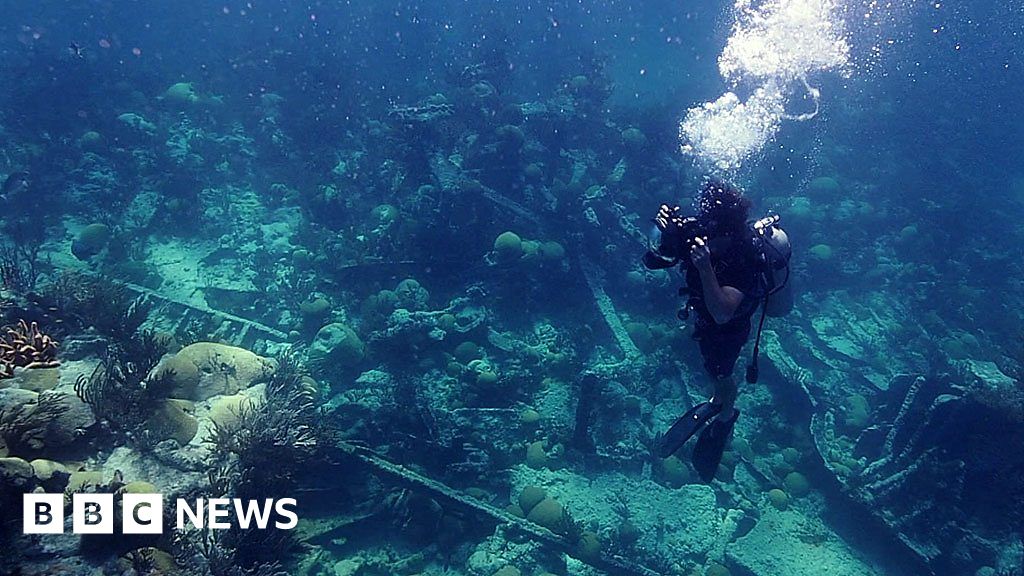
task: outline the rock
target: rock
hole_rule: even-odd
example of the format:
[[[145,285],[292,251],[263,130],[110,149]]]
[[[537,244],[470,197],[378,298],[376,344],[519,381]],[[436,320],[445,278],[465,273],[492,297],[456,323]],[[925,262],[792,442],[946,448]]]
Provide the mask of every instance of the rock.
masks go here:
[[[751,531],[728,546],[726,553],[729,562],[742,568],[741,573],[756,576],[777,576],[781,574],[807,574],[807,567],[814,567],[814,573],[835,576],[881,576],[880,572],[861,561],[855,553],[839,538],[819,521],[806,517],[795,511],[780,511],[769,508],[765,510],[761,518]]]
[[[317,333],[309,349],[309,362],[320,371],[333,367],[349,368],[358,365],[363,359],[366,352],[365,345],[356,333],[349,327],[341,323],[331,323],[322,327]]]
[[[55,477],[64,476],[66,481],[71,474],[67,467],[59,462],[38,458],[28,463],[32,464],[32,471],[36,478],[40,482],[48,482]]]
[[[47,391],[40,394],[41,399],[48,395],[58,396],[58,402],[65,410],[58,416],[50,421],[42,438],[48,452],[54,450],[60,452],[77,444],[83,437],[83,431],[93,426],[96,422],[95,416],[90,407],[81,400],[77,395],[60,392]]]
[[[428,306],[429,293],[417,280],[410,278],[402,281],[396,286],[395,293],[400,307],[413,311],[425,310]]]
[[[519,259],[523,254],[522,240],[518,235],[511,231],[507,231],[502,233],[495,239],[493,248],[499,261],[507,262]]]
[[[841,186],[836,179],[828,176],[822,176],[812,179],[808,187],[810,191],[823,194],[830,195],[838,194],[841,190]]]
[[[82,440],[84,436],[82,431],[92,426],[96,421],[91,409],[75,395],[61,392],[47,391],[37,395],[33,392],[23,390],[24,395],[4,394],[0,395],[0,412],[5,412],[5,423],[17,422],[17,433],[6,437],[8,450],[13,454],[23,456],[60,455],[68,455],[83,444]],[[5,408],[6,400],[19,397],[25,401],[9,408]],[[39,409],[41,403],[47,404],[46,409]],[[15,389],[7,389],[0,392],[9,392]]]
[[[35,403],[39,393],[27,390],[16,388],[0,388],[0,412],[6,416],[1,422],[7,421],[7,417],[17,413],[18,409],[27,404]]]
[[[315,322],[324,319],[331,311],[331,306],[329,301],[321,296],[317,298],[300,303],[299,307],[299,311],[305,322]]]
[[[245,409],[252,409],[257,402],[245,394],[237,394],[235,395],[219,397],[211,401],[210,411],[208,417],[215,423],[220,426],[230,426],[237,423],[240,413]]]
[[[562,505],[557,501],[549,497],[536,504],[528,514],[527,519],[553,532],[558,533],[562,529],[563,509]]]
[[[788,473],[784,479],[784,485],[787,493],[796,497],[801,497],[807,495],[810,491],[810,486],[806,478],[800,473],[795,471]]]
[[[158,440],[173,439],[183,446],[189,443],[198,431],[198,421],[189,413],[192,409],[192,403],[185,400],[175,399],[165,399],[147,422],[147,426]]]
[[[28,462],[20,458],[14,457],[7,457],[5,458],[0,458],[0,491],[6,492],[17,491],[29,491],[35,482],[35,476],[33,468]]]
[[[217,395],[230,395],[269,378],[276,369],[276,362],[257,355],[247,350],[219,343],[199,342],[187,346],[171,357],[165,358],[158,367],[157,371],[173,370],[175,386],[172,392],[172,397],[201,401]]]
[[[34,368],[32,369],[18,369],[14,378],[11,382],[20,388],[37,392],[41,392],[52,389],[58,385],[60,381],[60,368]]]
[[[528,445],[526,452],[526,463],[530,468],[537,469],[542,469],[546,467],[549,461],[548,456],[545,450],[544,441],[538,440]]]
[[[535,486],[525,486],[518,497],[518,504],[523,513],[527,514],[539,503],[547,497],[545,489]]]
[[[185,103],[193,103],[198,101],[198,97],[191,82],[179,82],[168,87],[164,94],[164,98],[168,101],[180,104]]]
[[[71,494],[86,491],[86,492],[105,485],[103,473],[98,471],[76,471],[71,474],[65,489],[65,494]]]
[[[789,502],[789,497],[786,492],[778,488],[774,488],[768,492],[768,499],[775,508],[779,510],[784,510],[788,508]]]

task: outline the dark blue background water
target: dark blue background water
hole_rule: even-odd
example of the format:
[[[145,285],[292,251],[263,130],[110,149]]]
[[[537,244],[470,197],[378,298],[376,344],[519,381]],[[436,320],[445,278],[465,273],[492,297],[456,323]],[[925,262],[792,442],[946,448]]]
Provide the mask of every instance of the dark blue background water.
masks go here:
[[[677,159],[677,122],[688,107],[715,97],[724,89],[715,62],[729,32],[729,7],[723,2],[308,2],[5,2],[0,33],[0,66],[4,122],[12,136],[28,141],[73,139],[84,130],[109,126],[124,109],[141,108],[174,81],[192,81],[205,93],[224,95],[224,114],[254,123],[259,95],[273,91],[286,99],[283,129],[294,139],[296,155],[314,166],[349,130],[357,133],[395,104],[409,104],[437,92],[468,63],[491,60],[509,65],[504,92],[520,102],[541,98],[596,58],[602,61],[615,86],[607,117],[640,124],[665,157]],[[882,222],[898,230],[911,222],[933,231],[934,247],[914,257],[938,268],[944,282],[955,284],[972,275],[980,287],[1020,291],[1016,264],[997,256],[1018,253],[1024,169],[1024,122],[1019,100],[1024,81],[1024,8],[1004,0],[953,5],[923,3],[879,12],[863,21],[859,4],[847,4],[854,68],[848,80],[829,74],[810,79],[823,89],[823,115],[808,124],[788,124],[748,177],[753,194],[784,198],[795,195],[817,171],[823,145],[848,174],[859,174],[874,187],[866,194],[890,208],[892,219]],[[72,41],[84,47],[84,59],[71,58],[66,48]]]

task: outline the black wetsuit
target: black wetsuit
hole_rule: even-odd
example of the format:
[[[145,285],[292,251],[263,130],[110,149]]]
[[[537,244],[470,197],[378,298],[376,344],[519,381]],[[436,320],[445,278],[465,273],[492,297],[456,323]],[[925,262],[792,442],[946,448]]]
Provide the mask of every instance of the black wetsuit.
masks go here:
[[[742,292],[744,297],[731,319],[723,324],[717,324],[708,310],[703,298],[703,289],[699,273],[690,260],[685,258],[685,275],[689,298],[688,304],[696,315],[693,338],[698,341],[705,368],[713,377],[723,377],[731,375],[740,353],[749,336],[751,325],[750,320],[764,296],[765,289],[761,274],[762,266],[760,254],[754,246],[753,238],[733,242],[725,253],[710,258],[720,286],[730,286]]]

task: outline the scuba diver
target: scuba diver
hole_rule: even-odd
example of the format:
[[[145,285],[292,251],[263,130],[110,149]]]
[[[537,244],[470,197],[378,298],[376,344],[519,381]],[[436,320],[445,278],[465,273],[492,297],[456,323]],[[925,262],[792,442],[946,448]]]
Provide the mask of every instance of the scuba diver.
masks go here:
[[[677,315],[685,321],[692,312],[695,317],[693,337],[698,343],[704,366],[713,383],[713,397],[689,409],[661,438],[657,454],[664,459],[675,453],[697,432],[701,431],[693,452],[692,462],[702,481],[710,482],[718,468],[725,447],[740,413],[735,407],[738,387],[733,376],[734,367],[750,334],[752,317],[761,307],[761,317],[751,362],[747,368],[746,381],[753,383],[758,378],[757,361],[761,333],[765,316],[783,316],[792,308],[793,298],[788,282],[790,247],[784,231],[778,227],[778,216],[769,216],[751,225],[748,221],[751,203],[736,187],[723,182],[711,181],[704,185],[697,199],[697,216],[684,216],[678,206],[662,205],[654,219],[658,236],[642,260],[647,269],[666,269],[681,263],[687,284],[679,292],[688,299]]]

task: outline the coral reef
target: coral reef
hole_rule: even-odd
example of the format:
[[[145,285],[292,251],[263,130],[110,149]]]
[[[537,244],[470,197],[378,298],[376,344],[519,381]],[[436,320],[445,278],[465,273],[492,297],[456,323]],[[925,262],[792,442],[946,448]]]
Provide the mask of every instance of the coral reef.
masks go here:
[[[16,326],[3,328],[3,333],[0,337],[0,378],[11,378],[14,374],[15,368],[21,367],[26,369],[45,368],[53,368],[59,366],[56,354],[59,343],[48,335],[42,333],[37,323],[26,324],[25,320],[20,320]]]

